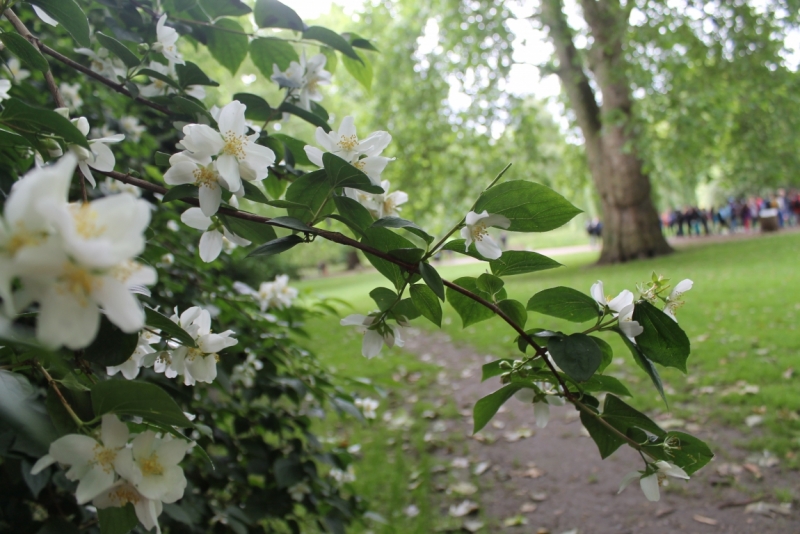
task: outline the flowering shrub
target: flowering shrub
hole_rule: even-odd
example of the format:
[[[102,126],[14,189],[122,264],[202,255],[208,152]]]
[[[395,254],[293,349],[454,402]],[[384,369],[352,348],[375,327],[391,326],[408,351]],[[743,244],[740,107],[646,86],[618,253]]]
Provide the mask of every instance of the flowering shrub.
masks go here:
[[[370,292],[377,310],[351,315],[340,321],[364,334],[362,354],[369,358],[404,341],[402,329],[421,316],[440,327],[446,299],[467,326],[498,316],[516,332],[520,357],[485,364],[482,379],[499,378],[500,389],[475,403],[474,422],[477,433],[510,397],[531,405],[540,428],[547,424],[550,405],[572,404],[604,458],[625,444],[640,452],[646,466],[624,480],[638,479],[647,499],[654,499],[667,476],[687,479],[713,457],[704,443],[686,433],[665,430],[621,399],[630,393],[620,381],[603,373],[613,360],[612,348],[597,334],[618,335],[663,397],[657,364],[685,370],[690,344],[674,317],[692,283],[687,279],[673,286],[663,276],[609,299],[600,281],[587,294],[565,287],[546,289],[524,303],[507,298],[503,278],[558,267],[558,263],[534,252],[502,250],[491,235],[496,227],[512,232],[545,232],[563,225],[580,211],[547,187],[525,180],[502,180],[505,169],[481,192],[471,209],[438,241],[416,223],[398,216],[409,196],[381,179],[392,137],[382,130],[359,138],[351,115],[332,130],[319,87],[331,81],[327,58],[338,58],[360,84],[371,84],[368,54],[376,50],[367,39],[305,24],[295,12],[276,0],[256,0],[253,9],[240,2],[33,0],[34,8],[5,1],[2,42],[19,63],[8,63],[13,78],[0,80],[0,167],[6,187],[0,228],[0,363],[0,453],[3,458],[2,520],[17,532],[93,530],[124,534],[140,523],[146,530],[252,532],[321,530],[340,532],[367,509],[347,485],[355,479],[351,455],[345,450],[325,450],[311,432],[309,413],[328,407],[364,420],[376,418],[377,400],[351,396],[293,340],[306,317],[325,307],[300,299],[283,274],[270,270],[271,257],[319,238],[360,250],[389,283]],[[263,74],[286,91],[277,108],[258,95],[241,93],[220,108],[206,106],[203,87],[219,85],[181,53],[182,34],[201,44],[233,74],[249,53]],[[429,260],[444,249],[485,261],[491,273],[444,281]],[[303,120],[317,127],[313,144],[265,129],[271,121]],[[570,333],[528,328],[529,311],[589,325]],[[261,205],[286,211],[277,217],[264,217]],[[244,30],[245,16],[260,28],[254,34]],[[203,231],[196,247],[188,229]],[[319,228],[327,220],[340,232]],[[309,56],[312,42],[324,52]]]

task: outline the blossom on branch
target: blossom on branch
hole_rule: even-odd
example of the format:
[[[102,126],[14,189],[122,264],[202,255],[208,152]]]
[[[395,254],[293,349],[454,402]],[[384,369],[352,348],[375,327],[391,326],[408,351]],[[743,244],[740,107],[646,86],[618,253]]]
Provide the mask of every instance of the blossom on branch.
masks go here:
[[[145,360],[148,355],[157,353],[151,345],[159,343],[162,340],[160,336],[144,329],[140,334],[135,351],[126,361],[119,365],[106,367],[106,371],[109,376],[113,376],[120,372],[128,380],[133,380],[138,376],[141,367],[149,367],[153,365],[153,362],[146,362]]]
[[[161,52],[170,63],[182,64],[186,64],[177,48],[177,41],[180,36],[175,29],[165,25],[168,16],[165,14],[158,19],[156,30],[157,36],[157,42],[153,44],[152,49],[156,52]]]
[[[181,215],[181,221],[188,226],[195,229],[204,231],[199,244],[199,251],[201,259],[205,262],[210,262],[216,259],[222,251],[223,245],[223,238],[239,246],[246,246],[251,245],[249,241],[234,234],[227,229],[221,222],[212,220],[210,217],[205,216],[200,208],[190,208]]]
[[[299,62],[292,61],[285,72],[280,71],[277,64],[273,64],[273,74],[270,78],[282,88],[289,88],[288,96],[297,102],[300,107],[311,112],[311,101],[321,101],[323,97],[319,89],[319,85],[330,84],[332,74],[324,69],[327,59],[323,54],[316,54],[307,60],[303,51]]]
[[[674,313],[684,304],[681,297],[684,293],[692,289],[693,281],[689,279],[684,279],[676,285],[670,294],[666,299],[666,304],[662,311],[676,322],[678,321]]]
[[[121,478],[117,483],[105,491],[101,492],[98,496],[93,499],[92,504],[98,509],[103,509],[115,507],[123,507],[130,503],[133,505],[137,518],[142,524],[147,531],[156,528],[156,534],[160,534],[161,530],[157,520],[158,516],[163,512],[163,503],[159,500],[149,499],[140,493],[135,486]]]
[[[613,316],[618,318],[618,325],[620,329],[630,340],[635,342],[634,338],[644,331],[643,327],[636,321],[632,319],[635,306],[633,293],[628,290],[624,290],[613,298],[605,295],[603,282],[598,280],[591,286],[590,293],[598,304],[600,311],[605,313],[609,309]]]
[[[115,134],[110,136],[89,140],[89,150],[78,145],[73,144],[69,145],[69,149],[78,156],[78,165],[82,173],[92,186],[95,187],[96,183],[91,171],[90,167],[102,172],[114,171],[116,161],[113,153],[107,144],[116,143],[125,139],[124,134]],[[84,136],[88,135],[90,131],[89,123],[85,117],[80,117],[71,121]],[[60,108],[60,110],[66,112],[66,108]]]
[[[323,167],[323,150],[331,153],[345,160],[366,174],[374,185],[381,185],[380,176],[391,158],[380,156],[381,152],[386,148],[391,141],[392,137],[388,132],[382,131],[373,132],[364,139],[359,141],[352,116],[346,116],[342,121],[338,131],[334,130],[327,133],[320,127],[316,128],[315,139],[322,149],[308,145],[304,148],[310,161],[319,167]]]
[[[20,61],[16,57],[12,57],[5,64],[7,69],[13,78],[16,82],[20,82],[26,79],[30,76],[30,71],[22,68]]]
[[[364,335],[362,346],[362,355],[367,358],[371,359],[379,354],[384,344],[391,348],[396,345],[402,347],[404,342],[401,336],[401,328],[384,322],[376,325],[375,322],[377,318],[373,315],[366,316],[359,314],[351,314],[340,321],[341,326],[355,326],[357,332]]]
[[[390,181],[384,180],[380,184],[385,193],[377,194],[371,194],[359,190],[348,188],[344,188],[345,195],[355,200],[361,204],[377,219],[393,216],[398,217],[400,209],[399,206],[407,202],[409,198],[407,193],[400,191],[388,193],[390,186]]]
[[[8,94],[8,92],[11,88],[11,81],[4,79],[0,79],[0,101],[5,100],[11,98]]]
[[[485,210],[479,214],[471,210],[466,216],[465,221],[465,226],[461,228],[460,234],[465,240],[466,250],[469,250],[470,244],[475,243],[476,248],[481,255],[486,258],[492,260],[500,258],[502,254],[502,250],[489,234],[487,228],[492,226],[507,229],[510,225],[510,220],[502,215],[490,214]]]
[[[620,487],[618,493],[620,493],[636,478],[640,478],[640,486],[645,496],[650,502],[660,501],[660,493],[659,486],[668,486],[668,481],[667,477],[671,477],[686,480],[690,479],[689,475],[681,468],[667,461],[657,461],[648,465],[647,471],[635,471],[627,474],[623,479]]]

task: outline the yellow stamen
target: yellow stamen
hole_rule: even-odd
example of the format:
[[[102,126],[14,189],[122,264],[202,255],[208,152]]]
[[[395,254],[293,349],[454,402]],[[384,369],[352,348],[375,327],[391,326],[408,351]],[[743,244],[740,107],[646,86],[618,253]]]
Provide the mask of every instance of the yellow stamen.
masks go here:
[[[82,306],[86,307],[89,301],[89,297],[95,287],[96,288],[101,282],[89,271],[70,262],[64,264],[64,270],[60,279],[61,283],[58,289],[62,292],[72,293],[79,301]]]
[[[109,473],[113,472],[114,468],[114,462],[118,451],[101,446],[99,443],[95,445],[94,462],[101,466],[104,472]]]
[[[106,227],[97,224],[98,214],[87,202],[80,204],[74,204],[70,205],[70,209],[77,233],[82,237],[87,239],[99,237],[105,231]]]
[[[134,489],[129,486],[120,486],[113,489],[109,495],[110,499],[120,507],[124,506],[129,503],[136,505],[141,500],[141,496]]]
[[[223,136],[225,142],[222,151],[225,154],[234,156],[238,159],[243,159],[246,155],[244,149],[247,141],[245,135],[238,135],[229,130]]]
[[[139,462],[141,471],[143,475],[148,476],[158,476],[163,475],[164,471],[164,467],[159,462],[157,454],[153,453],[150,457],[144,459]]]
[[[475,241],[481,241],[484,237],[488,236],[488,231],[486,230],[486,226],[482,222],[478,222],[473,226],[471,230],[472,236]]]
[[[350,136],[340,136],[340,139],[337,144],[342,150],[346,151],[350,151],[354,149],[358,144],[358,140],[356,135],[352,135]]]
[[[217,186],[218,180],[218,173],[212,169],[207,167],[199,167],[193,171],[193,175],[195,178],[196,182],[195,182],[198,187],[208,187],[212,188]]]

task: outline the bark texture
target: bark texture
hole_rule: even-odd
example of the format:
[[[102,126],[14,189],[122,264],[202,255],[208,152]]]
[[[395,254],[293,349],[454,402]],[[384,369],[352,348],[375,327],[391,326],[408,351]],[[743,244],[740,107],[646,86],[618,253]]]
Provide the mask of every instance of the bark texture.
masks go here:
[[[631,92],[623,46],[623,40],[627,32],[628,11],[615,0],[580,0],[586,22],[594,41],[586,59],[582,58],[574,44],[572,31],[563,12],[563,0],[542,0],[542,20],[555,47],[559,65],[558,74],[584,136],[587,158],[592,178],[601,199],[603,214],[603,245],[599,263],[614,263],[666,254],[672,251],[662,234],[657,213],[651,197],[651,186],[649,178],[643,171],[642,162],[635,153],[631,127],[633,123]],[[602,106],[599,105],[585,68],[591,71],[602,96]]]

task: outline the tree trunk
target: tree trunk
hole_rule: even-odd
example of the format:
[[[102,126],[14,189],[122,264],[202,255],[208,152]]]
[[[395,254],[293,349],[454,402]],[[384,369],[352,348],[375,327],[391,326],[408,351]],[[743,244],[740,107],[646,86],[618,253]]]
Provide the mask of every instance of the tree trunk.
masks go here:
[[[642,163],[633,150],[634,140],[630,132],[633,123],[630,87],[624,55],[622,39],[626,34],[628,14],[615,0],[581,0],[585,18],[594,41],[592,48],[589,52],[589,66],[602,93],[602,108],[598,105],[581,57],[573,42],[572,31],[563,12],[562,0],[542,0],[542,21],[547,26],[559,63],[558,74],[584,136],[589,169],[601,200],[603,215],[603,244],[599,263],[614,263],[666,254],[672,251],[662,234],[657,212],[652,201],[650,180],[642,169]]]

